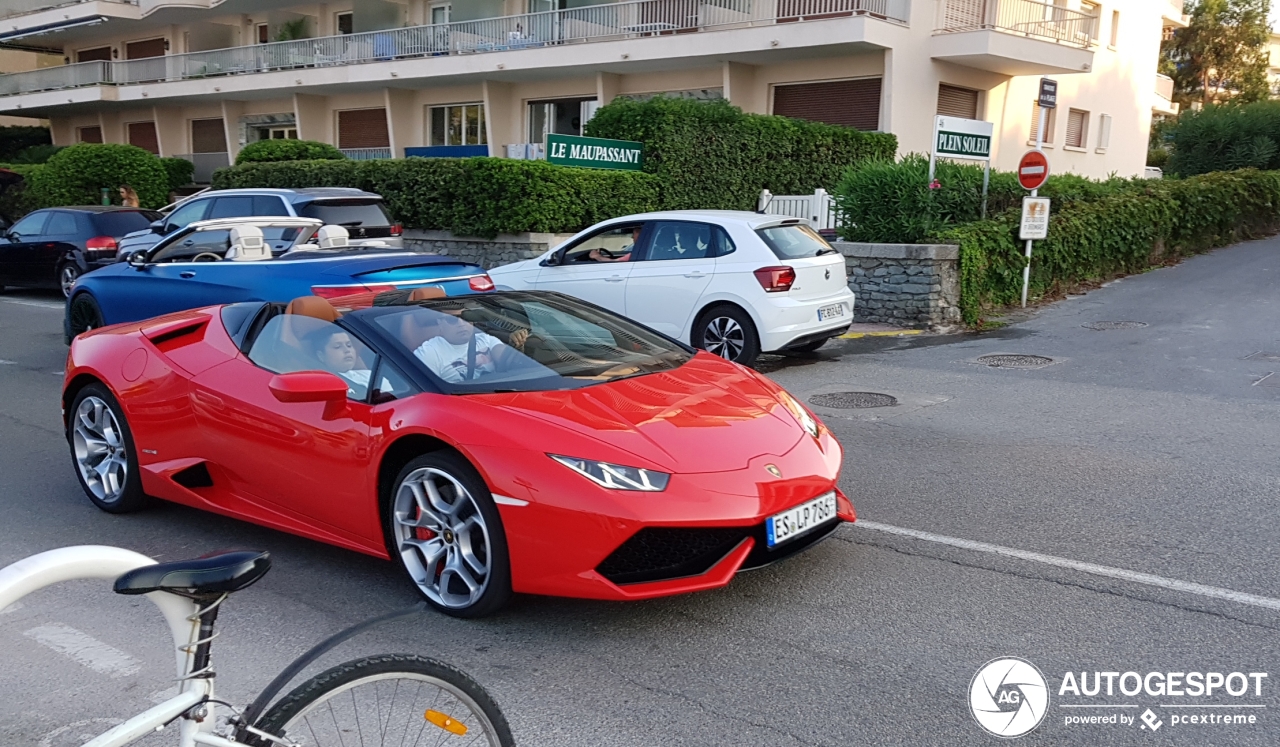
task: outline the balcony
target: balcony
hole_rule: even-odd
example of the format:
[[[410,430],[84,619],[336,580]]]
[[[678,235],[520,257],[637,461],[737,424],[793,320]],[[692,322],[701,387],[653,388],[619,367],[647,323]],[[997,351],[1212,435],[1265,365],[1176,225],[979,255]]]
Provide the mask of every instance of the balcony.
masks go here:
[[[933,42],[932,58],[1011,76],[1078,73],[1091,71],[1098,24],[1096,16],[1038,0],[939,0]]]
[[[1174,89],[1174,81],[1168,76],[1157,74],[1155,82],[1155,91],[1156,97],[1153,106],[1153,112],[1170,116],[1177,116],[1180,106],[1172,101]]]
[[[321,69],[411,59],[426,60],[464,55],[564,47],[588,43],[659,37],[864,16],[905,24],[910,0],[714,0],[634,0],[618,3],[495,18],[263,44],[126,61],[82,63],[0,76],[0,96],[99,86],[126,86],[314,68]]]
[[[388,159],[392,158],[392,151],[390,147],[375,147],[371,148],[345,148],[339,149],[349,160],[362,161]]]
[[[1167,29],[1186,28],[1189,24],[1189,17],[1184,12],[1184,0],[1164,0],[1164,5],[1162,9],[1163,28]]]

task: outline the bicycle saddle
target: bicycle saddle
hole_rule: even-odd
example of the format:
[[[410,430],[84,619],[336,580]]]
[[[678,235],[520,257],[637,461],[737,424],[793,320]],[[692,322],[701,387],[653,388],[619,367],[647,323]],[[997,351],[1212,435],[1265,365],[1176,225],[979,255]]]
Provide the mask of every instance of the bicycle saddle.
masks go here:
[[[127,595],[145,594],[155,591],[167,591],[197,594],[234,592],[248,587],[267,573],[271,565],[269,552],[242,551],[219,554],[201,558],[145,566],[126,573],[116,579],[113,588],[116,593]]]

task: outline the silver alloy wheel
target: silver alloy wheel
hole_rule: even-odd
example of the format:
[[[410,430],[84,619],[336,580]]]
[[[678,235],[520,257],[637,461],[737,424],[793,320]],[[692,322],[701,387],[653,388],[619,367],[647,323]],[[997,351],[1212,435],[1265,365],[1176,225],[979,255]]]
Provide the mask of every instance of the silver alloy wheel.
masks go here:
[[[60,285],[65,297],[70,297],[72,289],[80,274],[74,265],[65,265],[60,272]]]
[[[125,489],[128,475],[128,458],[122,431],[109,405],[97,396],[88,396],[80,403],[74,416],[73,444],[76,462],[83,480],[96,498],[105,503],[112,503],[120,499]]]
[[[491,543],[488,529],[476,500],[455,476],[436,468],[426,467],[411,472],[398,487],[393,506],[393,528],[396,546],[411,577],[428,598],[443,607],[463,610],[477,603],[486,590],[491,573]]]
[[[719,316],[711,319],[706,326],[703,335],[703,345],[705,350],[725,358],[731,361],[738,360],[746,344],[745,332],[739,323],[731,317],[725,316]]]

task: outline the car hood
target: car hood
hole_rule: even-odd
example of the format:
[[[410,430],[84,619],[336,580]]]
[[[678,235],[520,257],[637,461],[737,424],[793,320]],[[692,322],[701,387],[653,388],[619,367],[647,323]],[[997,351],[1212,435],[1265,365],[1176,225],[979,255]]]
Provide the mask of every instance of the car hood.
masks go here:
[[[567,391],[558,391],[481,395],[489,404],[548,422],[633,454],[666,471],[682,473],[727,471],[746,468],[750,460],[763,454],[784,455],[806,434],[775,396],[776,387],[753,372],[706,353],[701,353],[678,369]],[[566,454],[586,458],[610,458],[597,454]],[[555,444],[546,444],[546,451],[555,452]]]

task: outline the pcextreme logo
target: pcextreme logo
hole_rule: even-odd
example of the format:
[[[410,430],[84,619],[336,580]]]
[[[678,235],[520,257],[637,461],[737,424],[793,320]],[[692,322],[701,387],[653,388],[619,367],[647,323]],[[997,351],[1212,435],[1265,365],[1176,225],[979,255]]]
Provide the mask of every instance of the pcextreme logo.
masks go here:
[[[1122,671],[1119,667],[1114,671],[1068,671],[1061,676],[1056,689],[1056,706],[1064,728],[1122,728],[1152,734],[1163,728],[1179,730],[1187,728],[1198,734],[1208,727],[1216,737],[1224,730],[1260,725],[1268,705],[1262,701],[1267,672],[1171,671]],[[969,691],[970,712],[978,725],[986,731],[1001,738],[1018,738],[1036,729],[1049,716],[1052,686],[1039,668],[1025,659],[1002,656],[983,665],[971,680]]]

